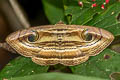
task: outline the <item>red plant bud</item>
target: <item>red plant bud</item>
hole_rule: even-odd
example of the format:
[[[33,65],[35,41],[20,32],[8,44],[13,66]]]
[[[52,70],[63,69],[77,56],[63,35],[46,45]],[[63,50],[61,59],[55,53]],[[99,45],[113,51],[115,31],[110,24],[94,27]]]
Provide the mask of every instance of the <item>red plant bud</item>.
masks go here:
[[[103,4],[101,5],[101,9],[104,9],[105,8]]]
[[[95,2],[94,4],[92,4],[91,8],[92,6],[92,8],[97,6]]]
[[[83,5],[82,1],[78,1],[78,4],[81,8]]]
[[[105,3],[108,4],[109,2],[109,0],[105,0]]]

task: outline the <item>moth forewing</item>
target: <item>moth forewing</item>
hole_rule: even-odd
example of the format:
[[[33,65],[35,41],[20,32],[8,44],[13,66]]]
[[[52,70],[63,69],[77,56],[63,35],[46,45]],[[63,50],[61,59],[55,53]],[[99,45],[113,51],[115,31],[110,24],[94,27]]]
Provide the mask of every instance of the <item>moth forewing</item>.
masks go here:
[[[54,65],[59,63],[68,66],[72,66],[77,65],[84,62],[88,60],[89,56],[94,56],[98,54],[102,51],[113,41],[114,37],[111,33],[105,30],[99,28],[88,26],[70,25],[60,24],[56,24],[58,25],[48,25],[36,27],[31,28],[23,30],[20,30],[9,35],[6,40],[8,44],[20,54],[27,57],[31,57],[33,61],[34,62],[40,65]],[[87,29],[87,34],[83,34],[85,29]],[[30,36],[30,34],[34,34],[34,35]],[[36,38],[35,34],[39,38]],[[85,36],[84,38],[82,37]],[[27,41],[28,40],[30,41]]]

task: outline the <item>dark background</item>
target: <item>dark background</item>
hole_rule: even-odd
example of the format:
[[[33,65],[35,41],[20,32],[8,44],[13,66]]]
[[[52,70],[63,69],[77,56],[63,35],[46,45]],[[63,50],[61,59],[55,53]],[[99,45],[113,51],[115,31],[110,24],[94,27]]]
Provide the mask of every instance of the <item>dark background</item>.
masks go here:
[[[8,0],[0,0],[0,42],[4,42],[6,37],[11,33],[15,31],[21,27],[19,20],[18,22],[17,19],[13,10]],[[42,25],[49,24],[49,23],[44,13],[43,7],[41,1],[42,0],[18,0],[18,2],[23,9],[24,11],[27,15],[27,17],[31,25],[31,27],[33,26],[37,26]],[[0,49],[0,69],[2,69],[10,60],[16,58],[14,57],[18,56],[20,55],[13,54],[9,52],[4,50],[5,49]]]

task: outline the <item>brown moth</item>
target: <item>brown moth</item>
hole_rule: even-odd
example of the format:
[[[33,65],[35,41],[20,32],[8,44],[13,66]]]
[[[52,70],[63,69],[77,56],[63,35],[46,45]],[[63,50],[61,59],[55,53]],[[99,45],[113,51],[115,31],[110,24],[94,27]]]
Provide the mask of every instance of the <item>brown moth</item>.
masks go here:
[[[89,26],[71,25],[59,24],[55,24],[57,25],[48,25],[35,27],[22,30],[20,30],[11,34],[6,38],[6,42],[15,50],[20,54],[26,57],[31,57],[33,62],[34,62],[40,65],[49,65],[62,64],[68,66],[72,66],[77,65],[84,62],[88,60],[89,56],[94,56],[98,54],[102,51],[113,41],[114,37],[111,33],[105,30],[98,28]]]

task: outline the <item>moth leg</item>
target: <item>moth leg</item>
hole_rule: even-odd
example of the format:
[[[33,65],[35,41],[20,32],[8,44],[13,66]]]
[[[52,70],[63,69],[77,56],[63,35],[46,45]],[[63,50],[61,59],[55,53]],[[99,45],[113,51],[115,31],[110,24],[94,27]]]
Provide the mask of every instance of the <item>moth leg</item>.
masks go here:
[[[34,57],[33,56],[32,61],[35,62],[37,64],[46,66],[49,65],[54,65],[59,63],[59,60],[57,59],[46,59]]]
[[[8,45],[10,44],[4,43],[0,43],[0,48],[2,48],[6,50],[16,54],[17,52],[10,46]]]
[[[84,62],[88,60],[89,58],[89,56],[82,56],[84,57],[80,57],[71,59],[62,59],[60,62],[60,64],[62,64],[66,66],[74,66]]]
[[[14,11],[20,22],[24,27],[25,28],[29,28],[31,26],[27,18],[25,13],[22,9],[20,5],[19,6],[18,1],[14,0],[9,0],[10,3]]]

